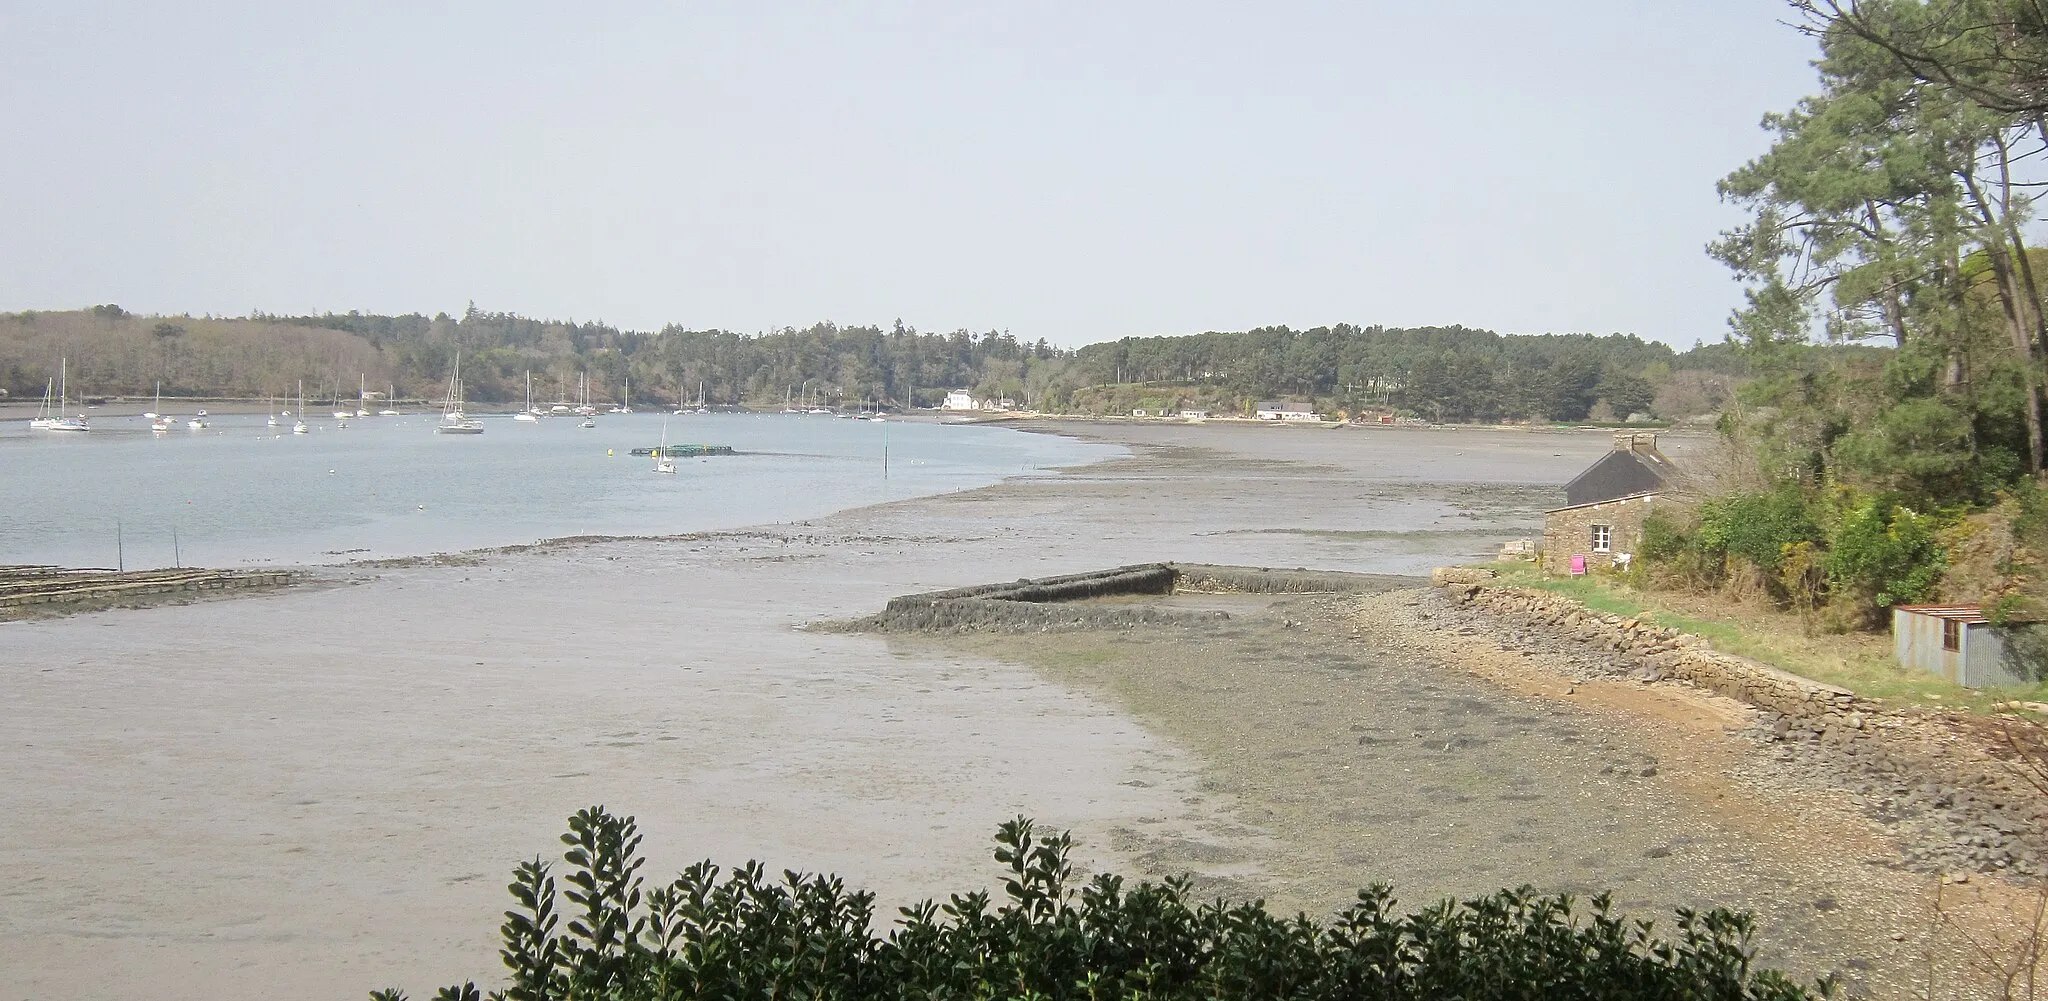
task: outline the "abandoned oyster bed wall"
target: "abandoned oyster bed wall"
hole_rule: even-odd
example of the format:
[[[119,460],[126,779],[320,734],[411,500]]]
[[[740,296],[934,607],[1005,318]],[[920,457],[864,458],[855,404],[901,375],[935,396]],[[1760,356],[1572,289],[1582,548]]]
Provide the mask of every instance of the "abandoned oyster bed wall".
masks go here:
[[[878,614],[850,621],[822,624],[819,628],[836,631],[889,632],[1039,631],[1120,628],[1141,625],[1188,625],[1228,617],[1224,611],[1185,611],[1135,605],[1075,605],[1095,599],[1135,596],[1167,596],[1178,593],[1223,594],[1354,593],[1418,585],[1413,578],[1317,571],[1166,563],[1148,563],[1060,576],[926,592],[894,598]]]

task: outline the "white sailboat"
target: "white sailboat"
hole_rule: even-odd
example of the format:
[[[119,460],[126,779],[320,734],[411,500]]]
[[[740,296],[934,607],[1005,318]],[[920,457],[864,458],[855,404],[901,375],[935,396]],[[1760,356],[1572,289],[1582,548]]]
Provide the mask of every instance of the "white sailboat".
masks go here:
[[[664,418],[663,429],[660,444],[655,451],[656,461],[654,471],[659,474],[675,474],[678,468],[672,456],[668,453],[666,432],[668,419]]]
[[[448,397],[444,404],[444,416],[435,429],[436,433],[474,435],[484,433],[483,422],[468,417],[463,409],[461,383],[459,372],[460,355],[458,350],[449,384]]]
[[[275,409],[275,402],[274,397],[266,397],[266,426],[275,427],[279,425],[278,415]]]
[[[298,401],[294,425],[292,430],[295,435],[301,435],[309,433],[309,427],[303,420],[303,381],[298,382]]]
[[[37,414],[29,423],[30,430],[48,430],[54,422],[56,414],[54,401],[55,379],[46,381],[46,391],[39,407]]]
[[[621,404],[610,409],[608,413],[619,414],[632,414],[630,407],[630,378],[626,377],[624,384],[624,390]]]
[[[359,393],[358,404],[354,416],[361,418],[366,418],[372,415],[367,408],[367,401],[366,376],[359,372]]]
[[[66,374],[67,360],[60,357],[60,374],[58,382],[58,392],[55,408],[45,423],[41,424],[41,429],[64,432],[88,432],[90,428],[84,416],[67,417],[62,414],[66,401]],[[31,426],[36,427],[37,423],[32,421]]]
[[[157,412],[161,409],[160,392],[160,380],[156,385],[154,406],[158,409],[143,415],[151,420],[151,429],[153,433],[161,435],[166,433],[172,428],[173,417]]]
[[[540,418],[541,411],[532,405],[531,396],[531,376],[530,370],[525,373],[525,402],[521,411],[514,415],[514,421],[525,423],[537,423]]]
[[[399,416],[399,411],[390,406],[395,399],[395,384],[387,384],[387,391],[386,400],[387,408],[378,412],[382,416]]]

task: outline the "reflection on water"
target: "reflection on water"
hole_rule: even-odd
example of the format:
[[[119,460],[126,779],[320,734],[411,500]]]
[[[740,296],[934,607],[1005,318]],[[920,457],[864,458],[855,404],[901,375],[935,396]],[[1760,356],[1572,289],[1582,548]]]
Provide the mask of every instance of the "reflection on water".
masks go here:
[[[529,424],[490,418],[483,436],[436,435],[436,415],[312,421],[312,433],[296,436],[256,415],[219,416],[207,430],[151,435],[143,418],[99,418],[89,436],[30,432],[22,421],[0,427],[0,563],[150,566],[333,562],[443,552],[582,534],[669,534],[807,518],[866,504],[984,486],[1004,478],[1118,455],[1122,449],[991,427],[843,420],[820,416],[707,414],[667,418],[669,441],[732,445],[741,455],[679,460],[679,475],[656,475],[652,459],[629,455],[661,440],[663,415],[608,415],[586,430],[573,418]]]

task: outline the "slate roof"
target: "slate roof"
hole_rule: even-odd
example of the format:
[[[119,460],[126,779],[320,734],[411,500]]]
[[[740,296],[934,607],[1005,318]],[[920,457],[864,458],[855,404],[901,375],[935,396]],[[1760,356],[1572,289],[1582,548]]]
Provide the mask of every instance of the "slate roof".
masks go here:
[[[1576,507],[1660,492],[1668,488],[1675,475],[1675,466],[1656,449],[1654,437],[1647,436],[1647,445],[1642,440],[1617,438],[1615,448],[1566,484],[1566,507]]]

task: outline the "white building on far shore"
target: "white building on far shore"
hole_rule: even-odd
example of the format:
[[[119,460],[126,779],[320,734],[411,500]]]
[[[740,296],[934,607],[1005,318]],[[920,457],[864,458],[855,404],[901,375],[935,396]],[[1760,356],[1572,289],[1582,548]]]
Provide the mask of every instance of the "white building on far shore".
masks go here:
[[[1297,404],[1271,401],[1263,401],[1258,403],[1254,413],[1259,420],[1292,421],[1305,421],[1320,422],[1325,420],[1324,415],[1315,412],[1311,409]]]
[[[981,406],[980,402],[968,391],[964,390],[949,391],[942,404],[941,409],[952,411],[972,411],[979,410]]]

